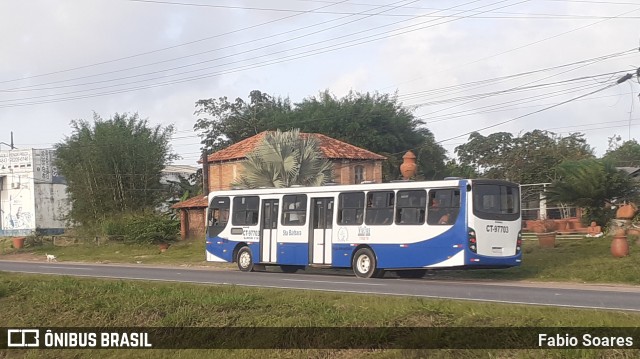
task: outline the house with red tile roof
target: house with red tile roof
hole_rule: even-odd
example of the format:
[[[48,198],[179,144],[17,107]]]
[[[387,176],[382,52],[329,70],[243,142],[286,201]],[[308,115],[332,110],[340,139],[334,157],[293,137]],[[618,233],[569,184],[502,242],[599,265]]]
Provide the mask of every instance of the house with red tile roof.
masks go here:
[[[333,165],[333,182],[339,184],[355,184],[367,181],[382,182],[382,163],[387,158],[367,150],[318,133],[301,133],[302,137],[312,136],[317,140],[322,153]],[[234,181],[242,174],[243,162],[249,154],[259,146],[268,132],[264,131],[254,136],[236,143],[224,149],[209,155],[207,159],[209,171],[209,191],[224,190],[231,189]],[[181,238],[203,236],[205,227],[204,216],[204,209],[207,205],[206,196],[192,198],[174,205],[171,208],[180,209],[181,217]]]

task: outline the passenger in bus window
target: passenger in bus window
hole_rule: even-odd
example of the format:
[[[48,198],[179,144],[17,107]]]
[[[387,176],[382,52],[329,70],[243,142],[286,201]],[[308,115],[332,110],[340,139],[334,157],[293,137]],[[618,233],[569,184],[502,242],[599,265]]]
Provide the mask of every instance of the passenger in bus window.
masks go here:
[[[218,225],[219,221],[219,209],[215,208],[212,213],[212,217],[209,223],[209,226],[214,226]]]
[[[438,222],[438,224],[442,225],[446,225],[450,224],[450,215],[447,213],[446,213],[442,216],[441,216]]]

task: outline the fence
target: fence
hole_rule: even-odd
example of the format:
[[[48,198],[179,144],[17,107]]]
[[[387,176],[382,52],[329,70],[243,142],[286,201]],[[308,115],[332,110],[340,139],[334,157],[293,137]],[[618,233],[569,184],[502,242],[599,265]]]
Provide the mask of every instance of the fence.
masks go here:
[[[573,207],[562,204],[550,204],[546,201],[545,196],[546,187],[551,183],[539,183],[535,184],[527,184],[521,185],[521,192],[522,200],[521,207],[523,220],[550,219],[558,219],[577,218],[581,217],[581,211],[578,207]]]

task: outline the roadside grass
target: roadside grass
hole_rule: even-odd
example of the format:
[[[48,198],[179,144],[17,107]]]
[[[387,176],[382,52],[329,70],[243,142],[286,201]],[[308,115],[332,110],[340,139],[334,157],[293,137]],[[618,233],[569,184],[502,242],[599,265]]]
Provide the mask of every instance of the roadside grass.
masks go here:
[[[611,239],[607,237],[601,238],[567,239],[558,239],[556,248],[548,249],[539,248],[536,240],[526,240],[523,244],[523,261],[521,266],[506,269],[456,270],[434,270],[431,274],[431,278],[444,278],[477,280],[482,279],[573,282],[582,283],[610,283],[640,285],[640,247],[630,240],[630,255],[624,258],[613,258],[610,252]],[[236,268],[233,263],[211,263],[205,261],[205,240],[189,240],[176,242],[163,254],[157,246],[108,241],[99,245],[92,241],[55,247],[50,240],[44,240],[41,245],[33,245],[20,250],[12,249],[10,237],[0,241],[0,259],[11,259],[23,254],[32,254],[38,260],[45,261],[45,253],[57,255],[59,261],[102,263],[152,264],[165,265],[200,266],[223,268]]]
[[[610,253],[611,237],[605,237],[601,238],[567,239],[557,239],[555,248],[545,249],[539,247],[537,240],[524,241],[523,252],[523,260],[521,266],[507,269],[472,270],[466,271],[444,271],[436,273],[436,277],[479,279],[551,281],[593,283],[640,284],[640,247],[630,239],[630,255],[623,258],[614,258]]]
[[[0,239],[0,259],[12,259],[22,254],[30,254],[37,259],[45,260],[45,254],[52,254],[56,256],[58,261],[102,263],[155,264],[193,266],[236,267],[231,264],[210,263],[205,261],[205,245],[204,240],[185,240],[172,243],[167,251],[161,252],[158,245],[129,243],[114,241],[105,241],[97,243],[89,240],[76,243],[59,240],[55,246],[51,237],[45,237],[34,245],[32,239],[25,248],[18,250],[11,248],[11,238]]]
[[[316,292],[312,291],[201,285],[173,283],[76,278],[72,277],[17,274],[0,272],[0,317],[5,327],[255,327],[263,326],[276,327],[500,327],[635,327],[640,320],[640,313],[588,310],[400,297]],[[596,358],[605,357],[632,358],[640,356],[640,350],[593,349],[515,350],[380,350],[320,350],[316,349],[294,350],[153,350],[77,349],[73,350],[15,350],[0,352],[0,358],[58,358],[63,357],[86,358],[191,358],[210,357],[239,358],[254,357],[277,358],[422,358],[426,357],[447,358],[490,357],[495,358]],[[430,285],[418,281],[415,285]],[[506,338],[492,338],[498,342]]]

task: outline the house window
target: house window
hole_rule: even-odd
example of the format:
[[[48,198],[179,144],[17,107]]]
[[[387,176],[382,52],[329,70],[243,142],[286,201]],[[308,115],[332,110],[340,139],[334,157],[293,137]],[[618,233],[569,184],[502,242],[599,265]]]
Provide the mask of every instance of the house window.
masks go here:
[[[365,180],[364,175],[364,166],[360,165],[358,165],[354,167],[354,182],[355,184],[359,184],[363,182]]]

